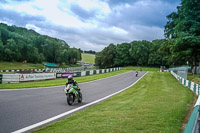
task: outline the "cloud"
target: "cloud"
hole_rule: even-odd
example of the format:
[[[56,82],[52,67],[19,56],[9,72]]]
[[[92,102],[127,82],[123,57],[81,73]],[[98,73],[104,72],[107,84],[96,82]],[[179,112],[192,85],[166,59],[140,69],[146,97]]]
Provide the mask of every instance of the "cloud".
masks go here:
[[[5,0],[1,0],[0,3],[7,3],[7,1]]]
[[[97,11],[93,9],[93,10],[88,11],[84,9],[78,5],[76,4],[72,4],[70,8],[72,12],[76,14],[76,15],[82,19],[90,19],[95,17],[96,12]]]
[[[129,5],[124,4],[119,6],[113,7],[112,10],[111,14],[108,15],[110,16],[106,18],[101,20],[100,21],[106,25],[111,26],[109,25],[114,25],[118,27],[118,26],[122,28],[128,29],[127,26],[132,25],[137,25],[154,26],[161,27],[163,28],[167,21],[166,16],[171,13],[171,12],[174,8],[174,6],[169,5],[171,4],[162,3],[161,1],[157,2],[153,1],[145,1],[147,2],[142,1],[138,1],[131,4]]]
[[[8,23],[19,26],[26,26],[26,24],[31,24],[31,23],[33,24],[43,22],[45,21],[45,18],[42,16],[35,16],[24,14],[19,13],[14,11],[8,10],[6,10],[0,9],[0,13],[1,11],[0,15],[1,21],[6,21]]]
[[[166,16],[175,10],[177,5],[179,4],[180,0],[111,0],[64,0],[55,0],[51,2],[48,0],[14,0],[15,2],[8,0],[4,3],[0,3],[0,20],[18,26],[22,26],[31,29],[33,29],[40,33],[40,34],[47,35],[58,38],[64,40],[72,47],[80,48],[83,50],[94,50],[99,51],[111,43],[118,44],[126,42],[131,42],[135,40],[146,40],[151,41],[151,40],[164,38],[163,31],[164,33],[164,26],[167,21]]]
[[[180,2],[180,0],[101,0],[108,3],[110,7],[114,7],[119,5],[123,5],[130,4],[131,5],[138,2],[145,2],[143,3],[149,2],[147,3],[152,2],[157,2],[168,3],[172,4],[176,3],[176,4]]]

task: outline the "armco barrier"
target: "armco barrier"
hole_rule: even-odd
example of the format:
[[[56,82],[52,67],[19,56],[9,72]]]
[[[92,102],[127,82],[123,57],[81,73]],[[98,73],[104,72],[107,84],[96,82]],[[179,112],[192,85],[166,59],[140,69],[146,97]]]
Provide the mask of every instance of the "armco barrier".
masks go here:
[[[81,72],[76,72],[76,77],[81,77]]]
[[[110,72],[114,71],[121,70],[121,68],[109,68],[111,69],[107,69],[93,70],[87,71],[75,72],[76,76],[78,77],[82,76],[86,76],[98,74]]]
[[[2,84],[2,74],[0,74],[0,84]]]
[[[171,70],[171,74],[182,84],[186,87],[188,87],[190,89],[199,96],[195,106],[194,107],[193,111],[188,122],[184,131],[184,133],[199,133],[200,131],[200,113],[199,115],[200,109],[200,95],[199,97],[200,93],[199,95],[200,91],[200,85],[185,79],[181,77],[172,71]]]
[[[62,73],[34,73],[26,74],[28,73],[22,74],[18,73],[14,74],[0,74],[0,83],[13,83],[27,81],[44,80],[48,79],[63,78],[67,78],[69,74],[73,74],[69,72],[68,73],[64,72]],[[106,69],[94,70],[86,71],[76,72],[72,73],[77,77],[86,76],[97,74],[108,72],[110,71],[108,70],[121,70],[121,68],[113,69],[112,67],[111,69]]]
[[[44,70],[42,69],[20,69],[16,70],[0,70],[0,72],[14,72],[12,73],[17,72],[31,71],[34,72],[32,71],[38,72],[42,72]]]
[[[195,106],[188,122],[186,127],[184,131],[184,133],[199,133],[199,129],[200,131],[199,126],[199,108],[200,106],[198,105],[196,106]]]
[[[20,75],[18,74],[1,74],[3,75],[2,78],[2,82],[3,84],[8,83],[18,83],[20,78]]]
[[[32,81],[39,80],[54,79],[56,78],[56,73],[39,73],[23,74],[19,74],[15,73],[17,74],[1,74],[3,75],[2,78],[2,82],[3,84],[8,83],[14,83],[26,81]]]
[[[53,72],[51,73],[60,72],[69,72],[82,71],[86,68],[84,67],[73,67],[69,68],[52,68],[38,69],[25,69],[11,70],[0,70],[0,72],[21,72],[25,71],[38,72],[44,72],[42,71],[47,72]]]
[[[56,78],[68,78],[69,75],[75,76],[76,75],[72,72],[66,72],[62,73],[56,73]]]

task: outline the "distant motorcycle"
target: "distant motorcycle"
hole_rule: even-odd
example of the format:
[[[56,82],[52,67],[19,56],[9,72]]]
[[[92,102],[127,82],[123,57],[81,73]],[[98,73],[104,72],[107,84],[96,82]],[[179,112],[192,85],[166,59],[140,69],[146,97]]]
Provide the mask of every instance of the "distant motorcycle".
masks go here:
[[[65,87],[64,91],[67,97],[67,102],[70,106],[71,105],[75,102],[81,103],[82,101],[82,94],[79,90],[79,93],[75,88],[76,86],[71,85],[73,84],[69,84]]]
[[[136,78],[138,75],[138,71],[136,71]]]

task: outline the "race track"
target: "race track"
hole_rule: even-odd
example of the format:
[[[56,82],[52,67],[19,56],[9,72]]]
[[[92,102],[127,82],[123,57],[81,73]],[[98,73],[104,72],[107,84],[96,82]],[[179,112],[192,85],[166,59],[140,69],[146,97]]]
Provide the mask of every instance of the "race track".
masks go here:
[[[139,76],[135,78],[135,72],[132,71],[130,72],[103,79],[90,82],[84,83],[79,84],[83,95],[83,103],[80,104],[76,103],[72,106],[69,106],[66,101],[66,96],[63,91],[64,86],[49,87],[39,88],[26,89],[16,90],[0,90],[0,133],[9,133],[23,128],[45,120],[63,113],[69,111],[97,100],[107,96],[123,89],[129,86],[135,82],[146,73],[144,72],[139,72]]]

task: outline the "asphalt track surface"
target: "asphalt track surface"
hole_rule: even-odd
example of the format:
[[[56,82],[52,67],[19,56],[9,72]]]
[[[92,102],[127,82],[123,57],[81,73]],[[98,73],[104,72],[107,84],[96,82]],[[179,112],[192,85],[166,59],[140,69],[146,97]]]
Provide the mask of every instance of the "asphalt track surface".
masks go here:
[[[83,103],[75,103],[74,105],[70,106],[67,104],[66,97],[63,90],[65,86],[48,87],[40,88],[8,90],[0,90],[0,133],[9,133],[26,127],[45,120],[63,113],[69,111],[87,104],[107,96],[123,89],[131,85],[135,82],[145,74],[145,72],[139,72],[139,76],[135,78],[135,71],[131,71],[126,73],[102,79],[84,83],[79,83],[83,97]]]

